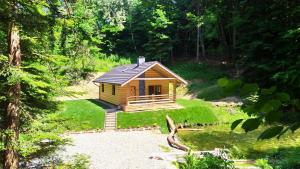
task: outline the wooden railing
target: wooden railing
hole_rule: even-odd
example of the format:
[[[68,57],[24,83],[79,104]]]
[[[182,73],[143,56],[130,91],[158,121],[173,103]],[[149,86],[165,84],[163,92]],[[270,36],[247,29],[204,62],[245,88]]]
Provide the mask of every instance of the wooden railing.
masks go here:
[[[133,96],[127,97],[127,105],[131,105],[146,104],[159,103],[163,103],[174,102],[174,99],[173,94],[163,94],[161,95],[149,95],[137,96]]]

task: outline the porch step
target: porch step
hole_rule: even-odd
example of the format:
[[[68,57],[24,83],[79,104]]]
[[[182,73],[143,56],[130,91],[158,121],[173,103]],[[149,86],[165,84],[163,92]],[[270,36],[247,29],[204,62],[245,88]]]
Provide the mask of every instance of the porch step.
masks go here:
[[[108,112],[106,113],[105,124],[105,130],[115,130],[116,128],[116,112]]]

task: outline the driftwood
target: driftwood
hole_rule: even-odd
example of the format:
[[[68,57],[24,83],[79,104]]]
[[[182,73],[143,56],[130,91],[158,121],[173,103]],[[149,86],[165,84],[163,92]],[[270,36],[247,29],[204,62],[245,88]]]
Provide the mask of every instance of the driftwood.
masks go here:
[[[184,151],[188,151],[189,149],[188,147],[179,143],[175,140],[175,135],[177,131],[177,129],[172,119],[167,115],[166,114],[166,118],[170,132],[170,133],[167,138],[168,143],[172,146]]]

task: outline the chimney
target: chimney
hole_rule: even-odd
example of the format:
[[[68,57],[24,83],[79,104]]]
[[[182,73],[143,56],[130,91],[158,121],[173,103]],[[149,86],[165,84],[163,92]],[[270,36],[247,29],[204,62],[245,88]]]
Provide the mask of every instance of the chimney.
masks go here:
[[[141,65],[141,64],[145,63],[145,57],[143,56],[139,56],[137,59],[137,66]]]

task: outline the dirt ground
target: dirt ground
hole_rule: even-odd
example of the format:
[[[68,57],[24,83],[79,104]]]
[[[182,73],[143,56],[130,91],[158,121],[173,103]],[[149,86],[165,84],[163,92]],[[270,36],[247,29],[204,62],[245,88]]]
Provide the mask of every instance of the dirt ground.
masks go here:
[[[92,81],[105,73],[103,72],[99,72],[97,73],[93,73],[89,79],[80,81],[78,84],[67,87],[66,90],[72,92],[76,92],[76,94],[73,94],[69,96],[61,96],[56,99],[60,100],[66,100],[85,99],[95,99],[99,98],[98,94],[99,89],[96,83],[95,85]]]

